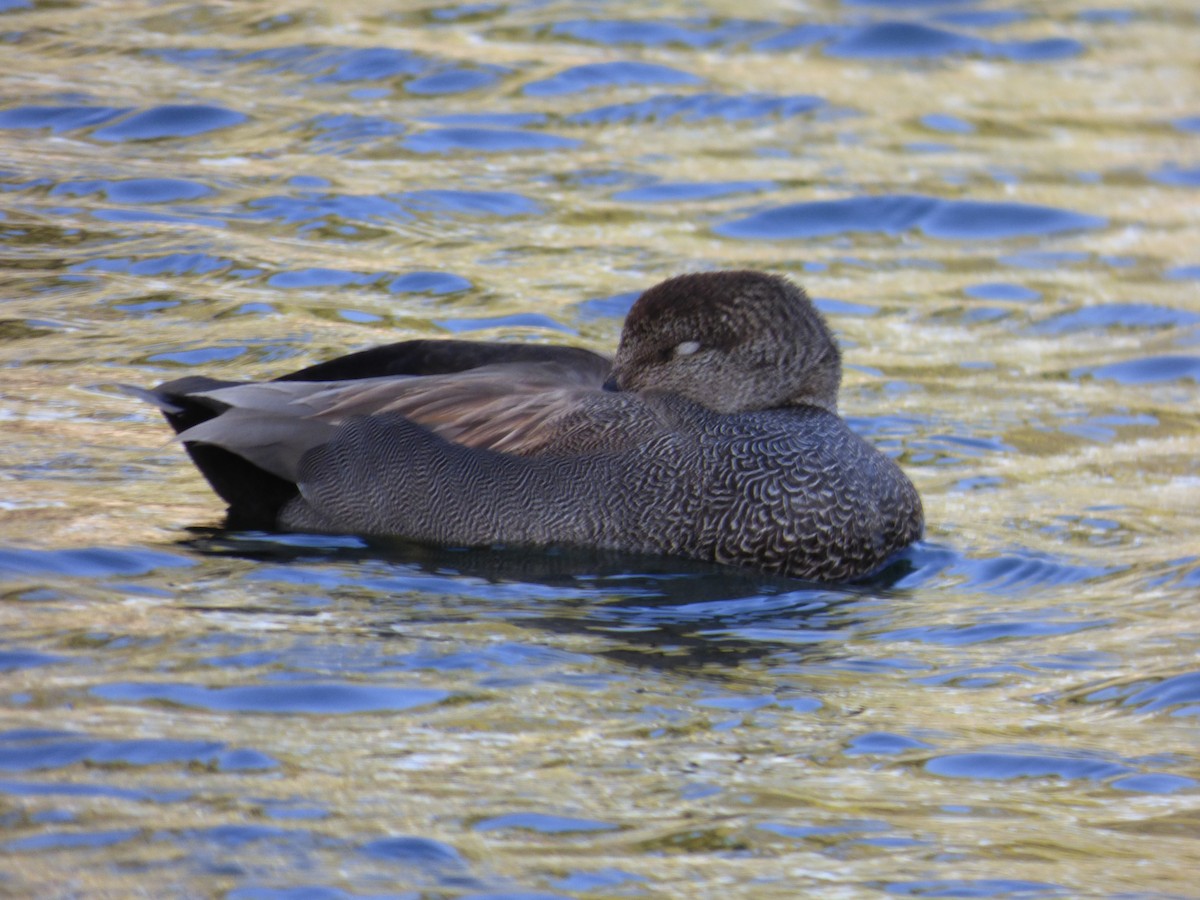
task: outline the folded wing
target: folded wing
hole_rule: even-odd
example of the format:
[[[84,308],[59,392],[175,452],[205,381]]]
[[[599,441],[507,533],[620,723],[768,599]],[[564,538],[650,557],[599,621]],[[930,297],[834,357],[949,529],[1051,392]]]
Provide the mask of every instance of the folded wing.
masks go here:
[[[499,363],[444,375],[383,377],[329,382],[282,381],[224,386],[188,393],[187,398],[220,411],[214,416],[180,432],[180,440],[219,446],[288,481],[296,481],[300,460],[306,452],[329,441],[338,427],[353,418],[394,412],[427,428],[443,438],[462,445],[522,455],[536,455],[562,436],[562,424],[574,416],[591,395],[599,395],[608,368],[598,365],[588,369],[556,362]]]

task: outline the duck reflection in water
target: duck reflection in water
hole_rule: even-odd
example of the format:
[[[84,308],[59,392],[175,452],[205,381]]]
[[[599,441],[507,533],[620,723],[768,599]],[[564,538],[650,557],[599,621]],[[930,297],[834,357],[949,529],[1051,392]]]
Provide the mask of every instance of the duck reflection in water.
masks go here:
[[[510,626],[606,639],[594,654],[644,668],[693,672],[711,665],[727,667],[780,654],[803,657],[807,662],[843,658],[845,636],[864,623],[864,606],[914,577],[934,578],[947,562],[925,544],[901,552],[870,577],[839,585],[824,585],[745,567],[736,568],[692,560],[578,548],[453,549],[386,538],[302,535],[194,528],[182,545],[202,555],[250,560],[282,573],[284,593],[290,593],[296,577],[305,585],[315,580],[345,599],[359,598],[379,624],[378,636],[404,638],[414,622],[427,618],[440,622],[448,616],[473,620],[501,619]],[[242,607],[245,614],[278,613],[277,605]]]

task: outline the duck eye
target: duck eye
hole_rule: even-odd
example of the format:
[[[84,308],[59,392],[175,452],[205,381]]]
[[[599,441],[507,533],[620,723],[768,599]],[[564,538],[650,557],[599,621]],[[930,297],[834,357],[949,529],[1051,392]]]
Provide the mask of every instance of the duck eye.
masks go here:
[[[682,342],[674,347],[673,354],[676,357],[684,357],[693,355],[701,349],[701,344],[696,341],[690,340]]]

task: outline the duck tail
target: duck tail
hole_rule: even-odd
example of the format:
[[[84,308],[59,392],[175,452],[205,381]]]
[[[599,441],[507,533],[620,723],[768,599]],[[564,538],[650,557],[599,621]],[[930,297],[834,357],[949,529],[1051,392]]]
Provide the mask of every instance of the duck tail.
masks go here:
[[[228,504],[226,527],[237,530],[276,530],[280,509],[299,494],[295,484],[261,468],[235,453],[214,444],[184,441],[184,448],[212,489]],[[229,406],[211,398],[200,396],[205,392],[236,385],[242,382],[223,381],[201,376],[190,376],[160,385],[154,389],[126,388],[127,392],[159,408],[177,435],[221,414]]]

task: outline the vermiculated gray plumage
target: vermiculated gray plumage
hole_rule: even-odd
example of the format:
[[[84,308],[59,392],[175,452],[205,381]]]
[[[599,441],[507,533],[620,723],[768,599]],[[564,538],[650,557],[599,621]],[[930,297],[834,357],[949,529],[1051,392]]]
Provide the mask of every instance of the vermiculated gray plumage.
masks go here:
[[[571,348],[419,341],[353,354],[265,384],[236,384],[190,379],[156,388],[168,419],[237,521],[261,516],[283,529],[392,535],[446,545],[570,545],[679,556],[758,568],[832,582],[866,574],[922,534],[920,497],[895,463],[854,434],[836,412],[841,356],[824,322],[801,291],[783,279],[747,271],[680,276],[645,292],[629,314],[615,361]]]

